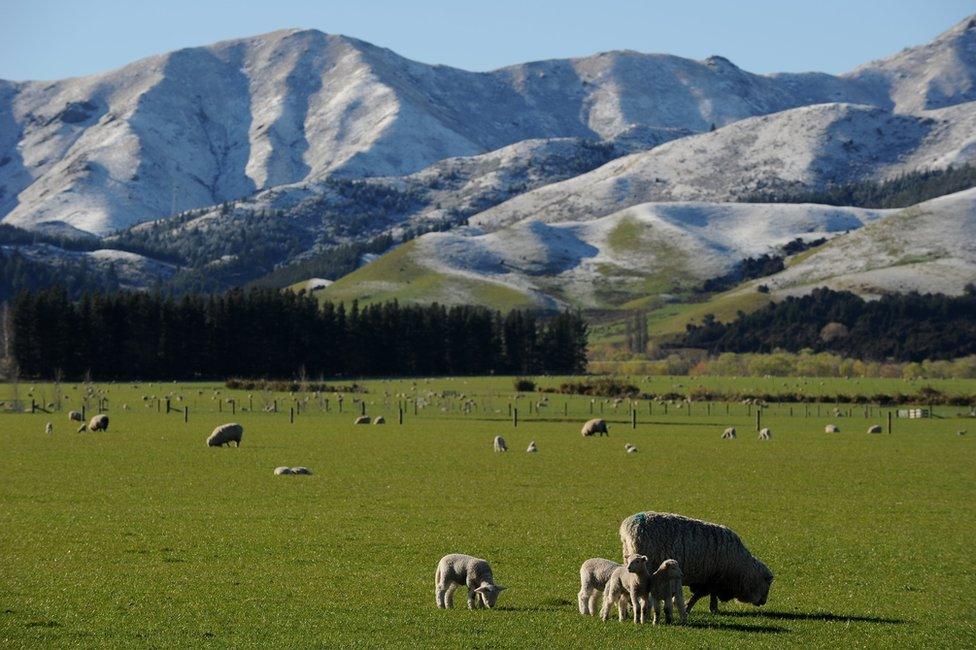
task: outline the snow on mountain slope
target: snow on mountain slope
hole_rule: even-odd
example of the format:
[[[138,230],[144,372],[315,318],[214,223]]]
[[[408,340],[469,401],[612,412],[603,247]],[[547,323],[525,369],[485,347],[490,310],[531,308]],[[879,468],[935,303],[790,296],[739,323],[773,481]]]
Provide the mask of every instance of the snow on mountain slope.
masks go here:
[[[746,197],[759,191],[797,186],[822,187],[827,184],[888,177],[921,168],[976,161],[976,102],[915,115],[893,114],[876,107],[845,104],[821,104],[739,121],[716,131],[674,140],[656,148],[619,158],[589,173],[521,195],[472,217],[471,224],[490,230],[531,217],[549,221],[575,220],[600,217],[633,205],[654,201],[695,200],[723,201]]]
[[[805,293],[817,287],[826,286],[838,290],[849,290],[865,296],[877,296],[885,293],[916,291],[960,295],[967,284],[976,282],[976,189],[969,190],[927,201],[893,213],[857,231],[839,237],[808,253],[779,273],[761,280],[777,295]]]
[[[400,249],[331,285],[321,294],[326,298],[367,300],[396,295],[418,301],[463,302],[491,292],[471,292],[470,286],[493,287],[509,295],[518,293],[537,307],[554,308],[566,306],[597,307],[619,306],[636,298],[684,291],[706,279],[726,272],[742,258],[772,251],[796,237],[811,240],[857,229],[890,211],[812,205],[707,203],[646,203],[594,220],[549,223],[531,218],[487,234],[471,229],[424,235],[405,250]],[[416,287],[437,286],[437,290],[412,294]]]
[[[70,251],[48,244],[33,244],[26,246],[0,246],[0,252],[17,254],[34,262],[39,262],[52,267],[57,267],[66,263],[75,264],[84,263],[92,274],[103,276],[109,273],[120,280],[119,289],[143,290],[151,288],[173,276],[179,270],[173,265],[130,252],[110,249],[101,249],[90,251]]]
[[[955,27],[918,54],[898,56],[843,78],[820,74],[755,76],[716,56],[699,62],[666,55],[612,52],[579,59],[532,62],[482,74],[418,63],[356,39],[306,30],[288,30],[155,56],[101,75],[50,82],[0,82],[0,217],[28,228],[52,220],[100,234],[174,213],[246,197],[256,190],[325,177],[332,172],[364,177],[413,173],[443,158],[482,153],[530,138],[579,137],[598,139],[649,137],[654,141],[808,104],[838,101],[900,107],[913,105],[900,97],[911,92],[888,78],[928,80],[924,107],[944,107],[971,98],[972,30]]]

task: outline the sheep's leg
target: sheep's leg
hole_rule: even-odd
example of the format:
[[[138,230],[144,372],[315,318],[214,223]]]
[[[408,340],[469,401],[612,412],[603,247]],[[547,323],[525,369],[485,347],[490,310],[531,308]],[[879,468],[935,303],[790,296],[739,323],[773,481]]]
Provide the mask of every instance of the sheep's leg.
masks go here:
[[[589,595],[588,591],[585,587],[581,587],[581,589],[578,595],[578,607],[580,614],[584,615],[588,614],[588,607]]]
[[[607,621],[609,617],[609,612],[612,605],[613,600],[608,593],[605,591],[601,610],[600,617],[602,621]]]
[[[679,587],[674,594],[674,599],[678,612],[681,624],[686,624],[687,620],[687,616],[683,593],[683,590]]]
[[[629,595],[630,605],[633,610],[633,622],[638,625],[640,622],[641,611],[636,593],[633,592]]]
[[[709,603],[710,610],[712,614],[718,613],[718,604],[719,602],[717,597],[715,594],[711,594],[710,599],[710,605]]]
[[[691,597],[688,601],[686,607],[686,611],[690,613],[695,604],[701,597],[705,595],[705,593],[700,593],[693,591]]]
[[[589,599],[588,608],[588,615],[597,615],[597,605],[596,607],[599,592],[594,590],[591,595]]]
[[[452,583],[447,586],[445,596],[445,608],[453,608],[454,604],[453,601],[454,593],[458,585]]]
[[[618,600],[617,604],[619,621],[624,622],[628,615],[628,610],[627,599],[625,595],[621,595]]]
[[[664,599],[664,608],[665,622],[669,625],[673,623],[673,611],[672,600],[670,596]]]

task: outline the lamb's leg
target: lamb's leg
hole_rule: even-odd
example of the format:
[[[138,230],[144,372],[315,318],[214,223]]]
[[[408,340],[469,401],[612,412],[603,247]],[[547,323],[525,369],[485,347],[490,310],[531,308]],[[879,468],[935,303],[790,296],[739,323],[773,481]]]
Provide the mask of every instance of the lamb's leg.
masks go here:
[[[687,616],[683,594],[683,590],[680,587],[674,591],[674,599],[678,612],[681,624],[687,624]]]
[[[469,587],[467,594],[467,598],[468,608],[471,610],[477,609],[480,605],[480,601],[479,594],[474,592],[473,588]]]
[[[628,608],[626,595],[621,595],[619,598],[617,603],[619,620],[620,622],[624,622],[628,615]]]
[[[444,594],[445,590],[442,584],[440,566],[438,566],[435,572],[435,597],[437,608],[444,608]]]
[[[586,587],[582,587],[578,595],[578,606],[580,614],[586,615],[589,614],[588,607],[590,595],[589,591]]]
[[[661,601],[655,598],[653,601],[653,615],[652,624],[657,626],[661,615]]]
[[[613,599],[608,591],[604,593],[603,601],[601,609],[600,617],[602,621],[607,621],[609,617],[609,612],[612,605]]]
[[[590,596],[588,604],[588,615],[595,615],[597,612],[596,604],[597,602],[598,593],[595,589]]]
[[[710,597],[710,610],[712,614],[718,613],[718,604],[719,602],[717,597],[714,593]]]
[[[664,599],[664,608],[665,622],[669,625],[673,623],[673,617],[672,600],[669,596]]]
[[[639,601],[636,592],[630,592],[630,604],[633,610],[633,622],[636,624],[643,622],[640,620],[642,612],[638,601]]]
[[[447,586],[445,596],[445,608],[453,608],[453,599],[454,593],[457,588],[457,585],[452,583]]]

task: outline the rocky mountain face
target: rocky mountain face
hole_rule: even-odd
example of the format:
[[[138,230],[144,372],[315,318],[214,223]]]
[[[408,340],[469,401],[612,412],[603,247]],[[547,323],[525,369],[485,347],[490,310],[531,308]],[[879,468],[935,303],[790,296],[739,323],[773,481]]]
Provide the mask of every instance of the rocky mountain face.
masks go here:
[[[531,62],[481,74],[419,63],[359,40],[308,30],[288,30],[158,55],[100,75],[48,82],[0,81],[0,218],[5,224],[66,238],[104,237],[105,253],[86,243],[84,259],[129,277],[123,284],[139,288],[192,271],[228,284],[248,281],[347,246],[387,237],[393,245],[423,233],[468,227],[450,235],[429,234],[409,246],[470,279],[484,271],[479,261],[494,244],[490,236],[576,238],[603,251],[597,235],[628,216],[656,232],[654,203],[741,201],[764,193],[884,178],[971,162],[976,158],[976,19],[967,18],[932,41],[837,76],[818,73],[755,75],[716,55],[699,62],[669,55],[611,52],[578,59]],[[546,294],[540,305],[606,302],[574,291],[552,294],[534,280],[528,289]],[[30,249],[0,241],[38,264],[59,258],[58,247],[47,241]],[[537,261],[527,249],[522,260],[504,260],[515,273],[548,267],[552,252],[544,246]],[[728,223],[765,238],[765,227],[739,217]],[[784,209],[756,209],[755,219],[779,218]],[[710,208],[705,212],[738,214],[735,208]],[[682,254],[695,255],[702,247],[681,247]],[[704,228],[725,228],[720,218]],[[730,247],[730,257],[747,251]],[[609,258],[599,263],[627,266]],[[327,290],[344,291],[341,281]]]

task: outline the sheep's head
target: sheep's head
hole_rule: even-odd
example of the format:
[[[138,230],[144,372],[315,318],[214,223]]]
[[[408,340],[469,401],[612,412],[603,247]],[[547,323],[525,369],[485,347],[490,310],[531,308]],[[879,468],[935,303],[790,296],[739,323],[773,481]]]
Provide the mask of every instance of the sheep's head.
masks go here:
[[[774,577],[771,571],[764,563],[759,560],[754,558],[754,566],[748,578],[743,585],[743,592],[738,599],[756,606],[763,606],[767,601],[770,588]]]
[[[677,561],[669,558],[662,563],[653,574],[653,577],[657,579],[680,580],[684,577]]]
[[[627,556],[626,561],[627,570],[632,573],[642,574],[646,573],[646,567],[648,559],[645,555],[632,554]]]
[[[474,591],[481,596],[486,607],[490,609],[494,607],[497,601],[498,596],[506,587],[499,585],[484,583]]]

